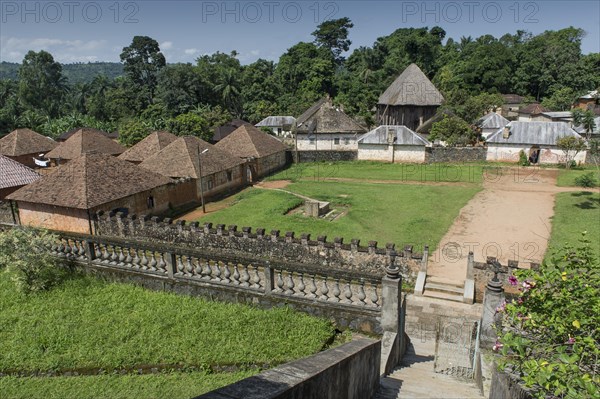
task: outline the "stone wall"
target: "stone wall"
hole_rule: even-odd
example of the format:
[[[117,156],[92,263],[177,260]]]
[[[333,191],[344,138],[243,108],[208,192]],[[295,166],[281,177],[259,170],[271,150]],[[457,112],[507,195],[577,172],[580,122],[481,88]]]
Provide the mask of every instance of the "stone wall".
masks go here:
[[[441,147],[435,146],[426,148],[425,162],[430,163],[453,163],[476,162],[482,162],[486,161],[487,151],[487,147]]]
[[[309,151],[303,150],[305,151],[291,151],[292,157],[294,163],[321,162],[352,161],[359,159],[358,158],[358,151],[335,151],[329,150]]]
[[[11,211],[11,207],[10,202],[6,201],[7,202],[0,201],[0,223],[11,224],[15,223],[14,222],[13,217],[13,212]]]
[[[221,399],[225,398],[238,399],[299,399],[319,399],[323,398],[348,399],[366,399],[374,397],[379,387],[379,369],[381,346],[380,342],[367,339],[358,339],[336,348],[330,349],[307,358],[294,361],[200,396],[195,399]]]
[[[494,274],[496,258],[492,257],[488,257],[487,262],[474,262],[475,297],[477,302],[482,302],[487,283],[494,277]],[[508,265],[501,265],[499,269],[498,277],[503,286],[505,293],[509,295],[517,295],[519,292],[517,287],[510,285],[508,280],[509,276],[513,275],[514,271],[520,268],[539,268],[539,264],[535,263],[530,263],[524,264],[517,261],[508,261]]]
[[[201,226],[196,222],[187,224],[184,220],[173,224],[170,219],[161,220],[157,217],[99,213],[95,218],[95,230],[98,235],[111,237],[134,237],[139,240],[147,240],[172,244],[179,247],[196,248],[204,248],[217,255],[233,256],[244,259],[300,264],[327,269],[364,273],[381,278],[385,273],[384,269],[392,262],[399,267],[402,275],[407,281],[412,281],[417,272],[422,255],[413,252],[412,245],[401,249],[396,249],[394,244],[390,243],[381,248],[376,241],[370,241],[367,246],[361,246],[360,240],[354,239],[346,244],[343,238],[335,238],[330,242],[326,236],[313,237],[309,234],[298,235],[294,232],[282,232],[275,230],[268,232],[261,228],[254,230],[249,227],[228,226],[209,223]]]
[[[532,399],[533,395],[528,391],[522,387],[516,382],[515,378],[504,372],[501,372],[495,369],[492,378],[490,389],[489,399]]]

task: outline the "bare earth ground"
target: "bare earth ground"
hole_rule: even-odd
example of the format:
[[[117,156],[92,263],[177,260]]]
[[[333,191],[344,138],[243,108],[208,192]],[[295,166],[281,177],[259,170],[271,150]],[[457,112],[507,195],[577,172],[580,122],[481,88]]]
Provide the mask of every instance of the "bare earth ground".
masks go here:
[[[556,193],[568,191],[581,191],[581,188],[556,187],[557,170],[532,168],[528,170],[507,168],[496,174],[490,174],[484,178],[484,190],[473,197],[463,209],[441,241],[437,251],[429,258],[428,275],[454,280],[464,280],[466,273],[468,252],[473,250],[476,261],[485,261],[488,255],[496,257],[502,264],[506,264],[509,259],[527,263],[532,262],[540,263],[544,256],[551,230],[551,219],[553,215],[554,199]]]
[[[229,207],[234,201],[234,196],[230,196],[222,200],[214,202],[207,202],[205,205],[206,213],[203,212],[201,206],[194,209],[189,212],[179,216],[175,221],[183,220],[188,221],[195,221],[199,218],[207,214]]]

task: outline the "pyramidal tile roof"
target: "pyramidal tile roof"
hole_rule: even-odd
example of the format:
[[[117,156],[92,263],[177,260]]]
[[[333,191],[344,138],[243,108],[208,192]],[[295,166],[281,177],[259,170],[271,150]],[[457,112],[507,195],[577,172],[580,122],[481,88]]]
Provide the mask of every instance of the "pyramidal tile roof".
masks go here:
[[[118,155],[124,152],[125,148],[120,145],[99,132],[93,131],[86,131],[81,129],[76,132],[68,139],[53,150],[46,154],[47,158],[55,159],[59,158],[69,160],[77,158],[83,154],[89,152],[98,152],[113,155]]]
[[[413,63],[406,68],[385,91],[379,98],[378,104],[395,106],[404,105],[429,106],[440,106],[444,100],[442,95],[417,65]]]
[[[249,158],[253,157],[260,158],[269,156],[273,154],[286,151],[286,146],[280,140],[260,130],[253,126],[247,125],[243,125],[216,144],[215,147],[223,150],[239,158]]]
[[[199,171],[199,155],[200,151],[209,150],[201,155],[202,165],[202,177],[207,176],[219,172],[227,170],[244,163],[244,161],[223,150],[196,137],[192,136],[180,137],[156,154],[148,158],[143,162],[139,166],[168,177],[177,178],[183,178],[187,177],[198,179],[200,174]]]
[[[61,166],[54,172],[10,194],[7,198],[13,200],[34,203],[38,203],[78,209],[89,209],[173,182],[174,181],[168,178],[107,154],[97,153],[86,153],[66,164]]]
[[[22,186],[32,183],[41,177],[32,169],[20,163],[2,155],[0,155],[0,189]]]
[[[357,134],[366,133],[367,129],[361,125],[352,118],[346,114],[340,109],[334,106],[328,98],[323,98],[313,105],[298,118],[296,122],[296,131],[301,134],[324,133],[344,133]]]
[[[13,157],[30,154],[46,153],[58,146],[58,143],[49,138],[29,129],[24,128],[22,129],[17,129],[0,139],[0,155],[13,156]]]
[[[98,133],[104,135],[105,137],[112,138],[113,134],[103,131],[99,129],[87,127],[78,127],[61,134],[57,139],[57,141],[65,141],[68,139],[73,135],[78,132],[89,133]]]
[[[175,135],[166,131],[154,131],[148,136],[121,154],[118,158],[132,162],[142,162],[146,159],[155,154],[179,138]]]

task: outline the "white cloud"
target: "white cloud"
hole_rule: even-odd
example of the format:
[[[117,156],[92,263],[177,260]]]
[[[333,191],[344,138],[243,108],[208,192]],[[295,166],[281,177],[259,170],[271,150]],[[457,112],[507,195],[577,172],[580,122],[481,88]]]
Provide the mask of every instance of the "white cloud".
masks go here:
[[[173,42],[169,41],[166,41],[160,44],[160,49],[163,50],[168,50],[172,48],[173,46]]]
[[[21,62],[25,54],[30,50],[37,51],[44,50],[49,52],[53,55],[55,60],[63,63],[96,61],[99,59],[98,53],[105,49],[107,44],[106,40],[92,40],[88,41],[76,40],[66,40],[51,38],[29,38],[7,37],[0,37],[0,59],[13,62]]]
[[[187,55],[194,55],[200,52],[199,51],[199,50],[195,48],[188,48],[190,49],[185,49],[184,52]]]

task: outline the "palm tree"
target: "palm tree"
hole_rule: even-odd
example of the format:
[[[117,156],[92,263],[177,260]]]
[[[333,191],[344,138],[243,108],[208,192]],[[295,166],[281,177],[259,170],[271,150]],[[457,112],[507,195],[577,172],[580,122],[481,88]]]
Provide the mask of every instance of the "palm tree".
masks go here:
[[[221,77],[219,84],[215,85],[214,89],[220,96],[223,101],[224,105],[229,108],[232,113],[239,115],[239,95],[240,97],[239,81],[238,77],[236,73],[233,69],[228,69]]]

